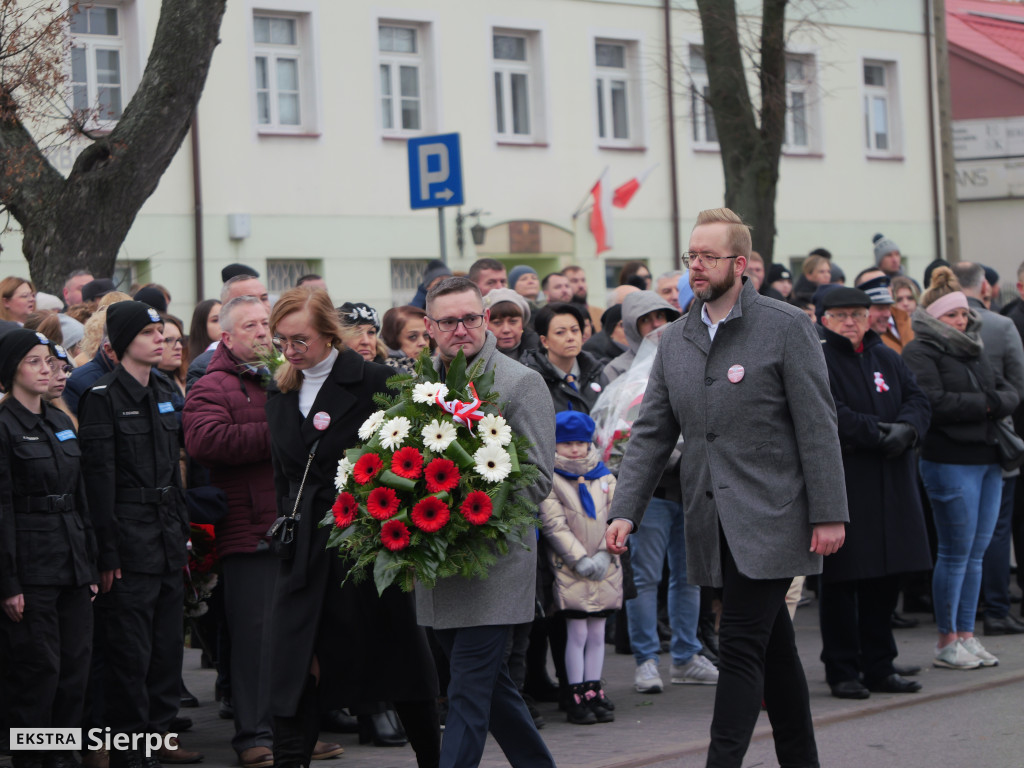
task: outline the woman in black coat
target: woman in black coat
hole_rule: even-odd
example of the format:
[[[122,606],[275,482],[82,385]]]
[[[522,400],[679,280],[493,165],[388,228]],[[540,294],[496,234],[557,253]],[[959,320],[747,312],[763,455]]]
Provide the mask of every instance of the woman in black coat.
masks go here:
[[[931,284],[911,318],[915,338],[905,346],[902,356],[930,400],[933,412],[931,425],[923,441],[920,465],[921,477],[932,506],[938,541],[938,555],[932,579],[934,608],[939,635],[938,652],[933,663],[939,668],[970,669],[999,663],[973,635],[981,582],[982,560],[997,522],[1003,483],[996,439],[997,421],[1013,413],[1019,401],[1017,391],[994,370],[983,353],[979,333],[981,318],[971,310],[951,270],[943,266],[933,271]]]
[[[915,444],[927,432],[931,414],[930,404],[903,360],[869,329],[869,296],[858,289],[838,288],[824,298],[824,353],[837,414],[850,519],[843,548],[825,559],[819,605],[826,679],[837,698],[866,698],[868,691],[911,692],[921,689],[918,683],[898,677],[893,666],[897,653],[890,620],[898,598],[898,574],[931,569],[931,561],[926,528],[918,489]]]
[[[318,525],[337,497],[334,481],[344,451],[358,443],[357,430],[376,408],[371,395],[384,391],[392,369],[370,363],[342,345],[338,318],[326,292],[298,288],[284,293],[275,306],[269,323],[276,344],[288,360],[276,373],[280,393],[268,398],[267,411],[280,515],[292,512],[310,456],[315,451],[302,488],[294,557],[282,562],[274,608],[271,643],[276,768],[307,766],[320,724],[319,712],[367,701],[393,701],[406,729],[420,766],[437,766],[441,739],[436,707],[437,679],[424,631],[417,625],[412,597],[391,586],[379,599],[371,580],[339,587],[347,572],[347,564],[326,548],[329,530]]]
[[[584,321],[583,311],[575,305],[568,303],[556,303],[547,305],[538,311],[534,321],[534,326],[539,336],[540,348],[524,352],[519,362],[541,374],[547,384],[556,412],[574,409],[588,414],[602,390],[599,380],[604,366],[595,356],[583,351],[582,329]]]

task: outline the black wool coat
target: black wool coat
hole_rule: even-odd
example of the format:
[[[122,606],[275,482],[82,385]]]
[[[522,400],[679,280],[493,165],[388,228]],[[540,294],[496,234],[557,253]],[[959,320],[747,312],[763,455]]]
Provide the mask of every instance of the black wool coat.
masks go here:
[[[321,670],[318,689],[322,707],[334,708],[366,702],[436,698],[439,686],[424,629],[417,625],[412,594],[391,586],[378,598],[372,579],[339,587],[348,569],[335,552],[325,550],[330,529],[318,526],[338,495],[334,483],[338,465],[346,450],[360,443],[356,432],[369,415],[379,409],[372,399],[374,393],[387,391],[385,381],[395,373],[390,367],[364,362],[359,354],[347,349],[341,352],[305,419],[298,408],[298,390],[270,395],[266,406],[279,514],[288,514],[293,508],[312,445],[320,439],[302,494],[294,559],[282,562],[274,603],[271,635],[273,715],[294,716],[315,653]],[[327,429],[317,431],[313,417],[322,411],[331,418]]]
[[[880,449],[879,422],[904,422],[913,426],[921,440],[926,435],[931,417],[930,403],[899,354],[887,347],[873,330],[865,335],[862,352],[856,352],[848,339],[826,329],[823,347],[832,393],[836,406],[850,518],[843,547],[836,553],[824,559],[823,578],[825,582],[850,581],[931,569],[931,558],[917,479],[917,455],[913,447],[893,459],[886,459]]]

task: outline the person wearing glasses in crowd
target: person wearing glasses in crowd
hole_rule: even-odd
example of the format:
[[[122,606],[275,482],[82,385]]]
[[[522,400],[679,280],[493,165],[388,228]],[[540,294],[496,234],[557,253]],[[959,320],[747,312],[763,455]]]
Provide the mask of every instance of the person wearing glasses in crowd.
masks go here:
[[[531,622],[534,616],[537,563],[534,531],[524,531],[524,547],[513,545],[491,566],[487,579],[466,579],[458,576],[439,580],[434,589],[415,588],[418,623],[431,627],[450,663],[449,704],[440,764],[444,768],[466,768],[479,765],[489,729],[512,767],[553,768],[554,762],[505,664],[506,645],[513,626]],[[436,369],[443,381],[448,367],[461,350],[468,364],[482,358],[486,371],[494,371],[494,389],[502,395],[502,412],[512,429],[530,441],[529,460],[542,472],[535,485],[525,492],[538,507],[551,491],[555,450],[555,413],[542,376],[499,353],[495,336],[486,329],[489,316],[476,283],[465,278],[450,277],[437,284],[427,295],[427,328],[437,344]]]
[[[54,375],[67,362],[53,356],[50,342],[40,333],[18,328],[0,337],[0,385],[6,393],[0,403],[0,624],[0,720],[5,726],[0,734],[0,751],[9,749],[8,728],[76,728],[81,726],[91,652],[93,617],[91,601],[97,583],[96,548],[81,470],[81,451],[70,417],[46,402]],[[69,768],[76,764],[69,752],[15,752],[12,759],[14,768],[38,767],[44,761],[47,768]]]
[[[842,460],[828,375],[818,335],[797,308],[758,295],[743,274],[751,248],[750,232],[739,217],[727,208],[699,212],[685,260],[696,301],[684,322],[673,324],[665,332],[620,470],[607,536],[609,552],[623,554],[629,535],[643,523],[643,514],[667,460],[683,434],[680,482],[683,490],[688,581],[721,588],[720,663],[707,766],[740,767],[764,701],[774,730],[776,751],[781,765],[817,766],[818,760],[806,682],[784,598],[794,576],[821,572],[822,558],[842,547],[847,516],[844,482],[834,471]]]
[[[418,626],[411,597],[392,584],[379,598],[371,580],[342,585],[349,565],[325,548],[330,531],[318,524],[337,496],[335,481],[338,465],[346,450],[359,443],[358,429],[376,408],[372,395],[389,392],[386,383],[394,369],[370,362],[344,345],[338,313],[326,292],[298,287],[283,293],[269,317],[273,344],[286,358],[275,374],[277,393],[269,393],[266,409],[279,515],[290,515],[299,501],[294,556],[280,562],[270,636],[274,768],[308,766],[310,758],[331,756],[314,752],[322,712],[367,702],[392,701],[421,767],[437,766],[440,743],[436,673],[424,630]]]

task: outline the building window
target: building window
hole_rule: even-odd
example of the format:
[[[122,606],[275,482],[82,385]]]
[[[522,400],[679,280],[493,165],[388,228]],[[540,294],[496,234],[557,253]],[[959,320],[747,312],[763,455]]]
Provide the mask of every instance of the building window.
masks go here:
[[[540,57],[537,33],[511,30],[495,30],[492,37],[495,125],[499,139],[528,143],[542,140],[540,114],[541,92]]]
[[[390,264],[391,270],[391,294],[392,306],[405,306],[414,298],[423,279],[429,260],[423,259],[392,259]]]
[[[698,46],[691,46],[689,52],[691,88],[691,113],[693,141],[695,145],[717,149],[718,142],[717,133],[712,110],[708,100],[710,96],[710,88],[703,48]]]
[[[112,276],[113,281],[119,290],[133,295],[141,286],[149,282],[151,278],[151,266],[149,260],[118,260],[115,264]]]
[[[322,261],[314,259],[276,259],[267,261],[267,289],[270,294],[280,294],[295,287],[299,278],[309,274],[320,274],[322,270]]]
[[[790,55],[786,59],[786,106],[784,148],[789,153],[807,153],[817,149],[817,118],[816,73],[815,60],[812,55]]]
[[[312,59],[308,40],[309,14],[290,15],[261,13],[253,15],[254,69],[254,81],[256,121],[259,128],[267,131],[300,132],[313,128],[311,75]]]
[[[126,102],[124,65],[125,57],[124,20],[119,6],[97,5],[87,6],[83,3],[70,17],[70,30],[72,37],[70,53],[70,70],[71,106],[77,112],[95,111],[95,121],[102,124],[119,120]]]
[[[382,129],[386,134],[399,135],[422,132],[433,128],[433,83],[431,24],[381,20],[378,27],[378,47],[379,93]]]
[[[899,153],[899,138],[897,132],[898,96],[895,73],[895,63],[865,60],[863,64],[863,75],[865,147],[869,155],[882,156],[891,156]]]
[[[639,96],[641,92],[638,67],[639,57],[635,41],[609,40],[596,40],[594,46],[596,77],[596,95],[597,129],[599,143],[604,146],[637,146],[641,136],[641,125]]]

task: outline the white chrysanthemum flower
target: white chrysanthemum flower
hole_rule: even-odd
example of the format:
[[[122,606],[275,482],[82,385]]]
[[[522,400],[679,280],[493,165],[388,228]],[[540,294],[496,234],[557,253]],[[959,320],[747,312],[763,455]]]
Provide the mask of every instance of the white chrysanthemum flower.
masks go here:
[[[399,416],[385,422],[381,428],[381,446],[388,450],[394,450],[401,446],[409,434],[411,427],[411,423],[408,418]]]
[[[428,425],[424,427],[421,433],[423,440],[424,447],[432,451],[439,453],[447,449],[457,436],[457,431],[454,425],[446,421],[441,421],[434,419]]]
[[[499,415],[487,414],[478,423],[479,435],[485,444],[505,446],[511,442],[512,436],[512,432],[506,421]]]
[[[384,422],[386,413],[382,410],[378,410],[366,419],[358,431],[358,436],[360,440],[367,441],[371,439],[374,434],[381,426]]]
[[[354,465],[346,458],[341,459],[338,464],[337,474],[335,480],[335,486],[340,493],[345,487],[347,485],[349,476]]]
[[[499,483],[508,476],[512,468],[511,460],[508,454],[501,446],[493,444],[485,444],[474,453],[475,468],[476,472],[490,482]]]
[[[439,395],[442,399],[448,395],[448,389],[445,384],[438,382],[428,382],[415,385],[412,392],[412,398],[415,403],[426,404],[431,404],[435,402],[435,398]]]

